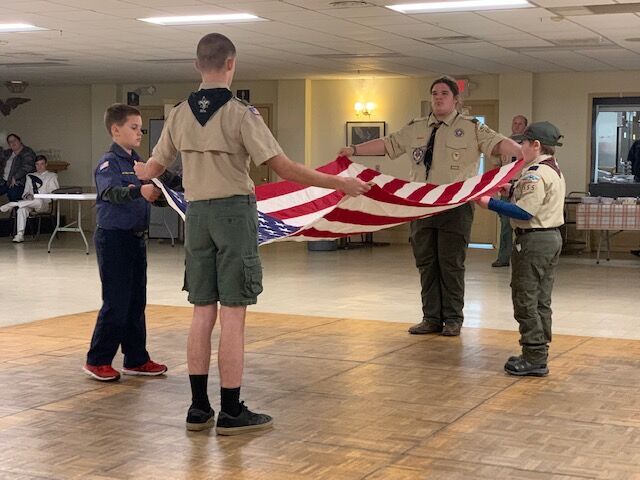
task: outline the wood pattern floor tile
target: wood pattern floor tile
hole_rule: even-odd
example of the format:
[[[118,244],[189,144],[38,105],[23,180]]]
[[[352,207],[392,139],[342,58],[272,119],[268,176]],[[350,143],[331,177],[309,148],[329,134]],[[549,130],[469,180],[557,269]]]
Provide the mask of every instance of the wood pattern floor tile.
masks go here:
[[[214,432],[186,432],[184,422],[190,398],[185,349],[192,309],[152,305],[147,310],[148,348],[153,358],[169,365],[169,375],[157,378],[123,377],[120,382],[107,384],[94,381],[80,372],[97,312],[88,312],[0,329],[0,479],[14,480],[193,480],[218,478],[295,480],[310,479],[512,479],[517,480],[640,479],[640,341],[556,335],[551,347],[550,374],[547,378],[513,378],[501,371],[506,357],[518,351],[516,332],[465,328],[459,338],[407,335],[407,324],[251,312],[247,321],[247,355],[242,397],[252,409],[273,414],[276,423],[271,431],[234,437],[217,437]],[[218,327],[214,331],[209,391],[214,409],[219,410],[216,355]],[[122,366],[122,356],[118,353],[113,366]]]
[[[401,459],[389,466],[382,469],[367,477],[367,480],[413,480],[418,479],[441,480],[467,480],[471,479],[482,480],[492,480],[498,478],[503,478],[511,480],[575,480],[584,479],[584,477],[571,476],[537,472],[501,466],[487,465],[475,463],[418,457],[405,454]]]
[[[535,417],[477,409],[408,452],[412,455],[446,459],[456,461],[496,465],[539,472],[604,479],[627,479],[639,474],[640,456],[640,428],[567,420],[556,417]]]

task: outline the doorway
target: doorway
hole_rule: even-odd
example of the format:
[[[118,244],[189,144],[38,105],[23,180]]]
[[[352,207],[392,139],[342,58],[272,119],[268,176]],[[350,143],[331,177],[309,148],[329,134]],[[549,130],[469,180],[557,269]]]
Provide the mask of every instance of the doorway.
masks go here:
[[[497,246],[498,238],[498,217],[494,212],[480,208],[476,208],[475,211],[471,234],[471,243]],[[491,100],[489,101],[465,101],[464,107],[468,112],[467,114],[474,117],[494,130],[498,132],[498,101]],[[485,158],[484,154],[481,156],[478,174],[481,174],[496,167],[496,158]]]
[[[150,154],[149,124],[151,119],[164,119],[164,106],[140,106],[135,107],[140,111],[142,119],[142,126],[143,138],[140,145],[136,150],[140,157],[145,161],[149,158]]]

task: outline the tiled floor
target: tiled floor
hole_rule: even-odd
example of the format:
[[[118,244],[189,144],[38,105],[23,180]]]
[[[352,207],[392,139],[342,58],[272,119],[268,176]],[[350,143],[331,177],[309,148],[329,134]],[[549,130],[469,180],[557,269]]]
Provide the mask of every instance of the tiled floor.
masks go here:
[[[96,312],[89,312],[0,328],[0,478],[4,480],[204,480],[220,478],[271,480],[323,480],[516,479],[552,480],[591,479],[628,480],[640,478],[640,341],[556,335],[551,347],[550,374],[547,378],[512,378],[501,371],[506,357],[517,351],[518,332],[466,327],[460,337],[412,336],[406,333],[407,324],[287,314],[249,313],[247,325],[246,367],[242,395],[251,407],[274,415],[274,429],[235,437],[216,437],[214,431],[186,432],[183,421],[190,399],[184,347],[191,311],[190,307],[148,306],[148,347],[155,359],[168,363],[168,376],[155,378],[125,377],[115,384],[98,383],[80,372]],[[214,408],[219,408],[215,353],[209,390]],[[118,368],[123,360],[118,355],[113,365]],[[214,346],[220,330],[214,329]]]
[[[393,246],[326,252],[307,252],[305,244],[285,243],[261,247],[265,274],[265,290],[251,311],[328,316],[410,323],[420,319],[419,282],[409,246]],[[100,307],[100,286],[94,251],[88,256],[83,253],[78,235],[66,234],[53,244],[52,254],[46,253],[46,239],[15,245],[7,238],[0,238],[0,270],[3,280],[0,296],[0,325],[7,325],[96,309]],[[589,257],[562,257],[553,296],[554,333],[640,339],[640,321],[636,299],[640,293],[640,259],[622,253],[617,259],[598,265]],[[510,268],[490,268],[496,252],[470,249],[467,260],[465,326],[516,330],[513,320],[509,284]],[[182,247],[151,241],[149,245],[148,303],[153,304],[187,306],[186,294],[181,291],[184,259]]]

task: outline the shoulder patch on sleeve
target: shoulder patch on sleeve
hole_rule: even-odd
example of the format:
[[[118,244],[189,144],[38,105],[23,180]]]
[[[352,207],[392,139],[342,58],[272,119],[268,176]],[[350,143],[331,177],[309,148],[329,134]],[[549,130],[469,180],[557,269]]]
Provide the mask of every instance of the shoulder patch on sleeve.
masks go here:
[[[256,107],[250,105],[248,110],[255,115],[261,116],[259,115],[261,115],[259,111]]]
[[[109,167],[109,161],[105,161],[99,165],[98,170],[101,171]]]

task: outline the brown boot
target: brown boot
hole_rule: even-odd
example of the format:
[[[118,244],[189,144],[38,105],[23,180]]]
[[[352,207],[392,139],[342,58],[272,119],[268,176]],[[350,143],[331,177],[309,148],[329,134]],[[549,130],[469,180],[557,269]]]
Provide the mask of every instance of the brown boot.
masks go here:
[[[423,321],[409,328],[408,331],[411,334],[428,334],[441,333],[443,330],[443,326],[444,325],[424,320]]]
[[[445,336],[459,336],[461,330],[462,324],[458,323],[446,323],[442,329],[442,335]]]

